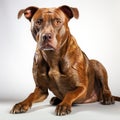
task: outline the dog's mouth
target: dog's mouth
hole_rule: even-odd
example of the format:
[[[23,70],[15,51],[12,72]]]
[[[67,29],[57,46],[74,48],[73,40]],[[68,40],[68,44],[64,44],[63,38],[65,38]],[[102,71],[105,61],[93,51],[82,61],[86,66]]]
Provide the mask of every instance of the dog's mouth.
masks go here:
[[[42,43],[40,46],[40,50],[53,50],[54,52],[55,48],[50,42],[44,42],[46,43]]]

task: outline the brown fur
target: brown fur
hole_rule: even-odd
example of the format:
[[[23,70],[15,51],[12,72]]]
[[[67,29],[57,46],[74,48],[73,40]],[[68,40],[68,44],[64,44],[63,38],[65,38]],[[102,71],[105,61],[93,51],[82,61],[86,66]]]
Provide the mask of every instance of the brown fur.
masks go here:
[[[19,19],[23,13],[27,19],[31,22],[31,31],[33,36],[37,43],[37,46],[34,58],[33,67],[33,75],[36,85],[35,91],[28,96],[25,100],[15,105],[11,111],[11,113],[20,113],[25,112],[31,107],[34,102],[42,101],[47,98],[48,94],[48,89],[52,91],[56,97],[52,98],[50,102],[53,105],[57,105],[56,110],[56,115],[64,115],[70,113],[72,104],[79,103],[87,103],[99,101],[103,104],[113,104],[115,99],[116,100],[120,101],[120,98],[112,96],[110,90],[108,86],[108,80],[107,73],[103,65],[99,62],[95,60],[89,60],[85,54],[79,47],[75,39],[71,34],[69,30],[68,23],[70,19],[74,17],[76,18],[80,17],[77,8],[73,8],[68,6],[62,6],[58,8],[39,8],[32,6],[25,9],[20,10],[18,14]]]

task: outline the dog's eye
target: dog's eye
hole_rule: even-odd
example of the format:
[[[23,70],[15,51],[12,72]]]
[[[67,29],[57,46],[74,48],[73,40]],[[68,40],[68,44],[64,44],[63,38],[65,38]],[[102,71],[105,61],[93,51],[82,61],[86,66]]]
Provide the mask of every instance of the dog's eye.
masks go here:
[[[36,25],[41,25],[43,21],[43,19],[39,19],[36,21]]]
[[[61,19],[55,19],[54,21],[54,25],[57,26],[61,25],[62,21]]]

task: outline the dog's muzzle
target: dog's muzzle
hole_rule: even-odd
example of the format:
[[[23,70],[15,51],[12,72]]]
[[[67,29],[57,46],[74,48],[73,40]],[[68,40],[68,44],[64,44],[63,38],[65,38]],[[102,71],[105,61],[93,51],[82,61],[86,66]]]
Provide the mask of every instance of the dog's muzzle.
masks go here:
[[[41,36],[40,49],[43,50],[54,50],[54,48],[52,44],[53,44],[53,37],[52,33],[43,33]]]

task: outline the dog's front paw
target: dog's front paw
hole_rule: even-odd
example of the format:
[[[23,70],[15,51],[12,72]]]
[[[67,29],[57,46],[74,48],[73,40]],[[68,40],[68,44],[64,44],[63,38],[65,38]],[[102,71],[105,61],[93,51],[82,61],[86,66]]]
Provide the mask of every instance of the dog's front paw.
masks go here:
[[[56,115],[61,116],[68,114],[71,112],[71,106],[65,103],[66,104],[60,104],[57,106],[55,112],[56,110]]]
[[[10,112],[10,113],[14,114],[21,113],[26,113],[24,112],[28,111],[28,109],[32,106],[28,104],[18,103],[19,104],[15,104]]]

